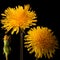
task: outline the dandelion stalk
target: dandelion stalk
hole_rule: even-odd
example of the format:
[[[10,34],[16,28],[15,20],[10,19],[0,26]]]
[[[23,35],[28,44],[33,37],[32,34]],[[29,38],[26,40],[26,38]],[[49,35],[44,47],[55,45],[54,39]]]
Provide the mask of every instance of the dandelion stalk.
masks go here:
[[[6,53],[6,60],[8,60],[8,55]]]
[[[23,30],[20,29],[20,60],[23,60]]]

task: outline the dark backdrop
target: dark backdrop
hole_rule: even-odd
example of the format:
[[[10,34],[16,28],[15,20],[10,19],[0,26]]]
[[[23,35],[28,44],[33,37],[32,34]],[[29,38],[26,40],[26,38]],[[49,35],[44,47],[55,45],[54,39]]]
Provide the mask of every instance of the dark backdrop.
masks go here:
[[[37,25],[38,25],[50,28],[51,30],[52,28],[52,30],[56,36],[59,42],[59,46],[60,44],[60,21],[59,23],[60,17],[60,8],[59,10],[60,6],[59,1],[55,0],[57,1],[53,1],[49,0],[51,1],[47,0],[0,0],[0,21],[2,17],[1,14],[2,13],[3,13],[6,8],[10,7],[14,7],[19,5],[30,4],[33,11],[34,10],[36,12],[37,16],[37,21],[38,19]],[[16,35],[15,32],[13,36],[10,37],[12,37],[10,45],[12,49],[12,50],[9,56],[9,60],[19,60],[20,58],[19,51],[20,53],[20,42],[19,44],[20,40],[19,34]],[[3,54],[3,42],[2,37],[3,39],[4,33],[5,31],[1,29],[1,25],[2,26],[0,22],[0,60],[5,60],[5,58]],[[30,55],[27,51],[25,47],[24,50],[24,58],[23,56],[24,60],[35,60],[34,54],[32,54]],[[52,60],[60,60],[60,56],[59,58],[60,54],[60,51],[58,50],[57,50],[53,58],[49,59]],[[49,60],[47,58],[43,57],[42,59],[38,59],[41,60]],[[25,33],[27,30],[26,28]]]

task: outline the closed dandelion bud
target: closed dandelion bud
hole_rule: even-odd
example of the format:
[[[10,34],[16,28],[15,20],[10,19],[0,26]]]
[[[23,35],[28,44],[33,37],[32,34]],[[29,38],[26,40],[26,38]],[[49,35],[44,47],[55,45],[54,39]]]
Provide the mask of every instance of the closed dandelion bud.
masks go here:
[[[42,58],[43,54],[46,58],[47,56],[49,59],[54,56],[52,55],[55,53],[55,49],[58,49],[58,42],[55,35],[54,36],[52,30],[47,28],[48,27],[39,27],[38,25],[36,29],[35,27],[28,31],[28,35],[25,35],[24,40],[25,40],[25,44],[24,42],[25,46],[29,52],[30,54],[34,52],[35,52],[35,57],[38,58]]]
[[[5,57],[7,57],[11,50],[10,46],[9,45],[9,39],[10,37],[6,35],[5,34],[3,40],[4,38],[3,42],[4,44],[3,48],[3,52],[5,55]]]

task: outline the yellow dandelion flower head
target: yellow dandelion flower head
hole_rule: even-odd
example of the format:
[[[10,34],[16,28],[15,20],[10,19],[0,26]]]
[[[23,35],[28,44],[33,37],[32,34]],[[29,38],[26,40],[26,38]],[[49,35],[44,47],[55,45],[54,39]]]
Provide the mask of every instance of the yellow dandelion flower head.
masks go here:
[[[49,29],[46,27],[39,27],[38,25],[36,29],[35,27],[28,31],[28,35],[26,35],[24,36],[25,44],[24,42],[25,46],[29,52],[30,53],[36,52],[35,53],[35,57],[38,58],[42,58],[43,55],[46,57],[50,58],[53,57],[54,52],[55,54],[55,49],[58,49],[58,42],[55,36],[54,34],[53,36],[53,31],[52,33],[51,29]]]
[[[29,4],[26,5],[23,6],[25,7],[21,6],[16,7],[18,6],[15,7],[17,8],[12,8],[8,7],[4,12],[5,13],[0,14],[3,16],[3,19],[1,19],[1,23],[3,24],[2,28],[7,30],[7,32],[12,29],[11,35],[12,34],[16,31],[16,35],[19,31],[19,28],[24,30],[25,28],[29,28],[29,26],[36,25],[35,21],[36,22],[37,22],[36,18],[36,14],[35,11],[31,11],[30,6]]]

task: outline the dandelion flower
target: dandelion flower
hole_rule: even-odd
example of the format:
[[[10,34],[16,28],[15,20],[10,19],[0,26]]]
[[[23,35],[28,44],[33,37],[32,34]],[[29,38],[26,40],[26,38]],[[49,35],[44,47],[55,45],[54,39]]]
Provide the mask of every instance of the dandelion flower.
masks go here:
[[[2,29],[8,30],[6,32],[10,31],[12,29],[11,35],[12,34],[16,31],[16,35],[19,31],[19,28],[24,30],[25,28],[29,28],[29,26],[36,25],[35,21],[36,22],[37,22],[36,18],[36,14],[35,11],[31,11],[29,3],[28,5],[24,5],[24,8],[23,6],[19,6],[17,7],[16,5],[16,8],[12,8],[8,7],[4,12],[5,13],[0,14],[3,16],[3,19],[1,19],[1,23],[3,24]]]
[[[25,40],[25,44],[24,42],[25,46],[29,52],[30,54],[34,52],[35,52],[35,57],[38,58],[42,58],[43,55],[46,57],[50,58],[53,57],[54,52],[55,54],[55,49],[58,49],[58,42],[55,36],[54,34],[53,36],[53,31],[52,33],[51,29],[49,29],[46,27],[40,27],[38,25],[36,29],[35,27],[28,31],[28,35],[25,35],[24,40]]]

